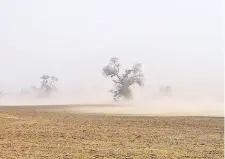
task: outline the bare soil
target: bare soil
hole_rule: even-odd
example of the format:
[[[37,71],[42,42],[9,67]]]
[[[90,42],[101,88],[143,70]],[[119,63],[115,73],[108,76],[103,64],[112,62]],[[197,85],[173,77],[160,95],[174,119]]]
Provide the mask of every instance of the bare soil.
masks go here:
[[[139,159],[152,158],[163,158],[167,159],[172,158],[208,158],[215,159],[224,158],[224,117],[152,117],[130,116],[120,116],[93,114],[72,113],[67,111],[43,111],[41,107],[0,107],[0,159],[9,158],[21,159],[40,158],[51,158],[76,159],[81,158],[85,159],[94,158],[109,158],[130,159],[135,158]]]

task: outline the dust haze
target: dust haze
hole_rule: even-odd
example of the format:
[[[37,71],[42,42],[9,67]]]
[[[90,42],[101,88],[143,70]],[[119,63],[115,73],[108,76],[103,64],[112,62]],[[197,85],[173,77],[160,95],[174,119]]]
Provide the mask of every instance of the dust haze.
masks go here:
[[[83,104],[79,108],[75,106],[69,111],[76,112],[118,114],[153,115],[188,115],[223,116],[223,100],[224,72],[223,47],[222,6],[220,1],[204,0],[197,1],[193,0],[185,1],[172,0],[152,1],[145,0],[141,1],[106,1],[102,0],[94,1],[56,1],[52,0],[38,1],[20,1],[12,2],[4,0],[0,2],[0,71],[1,75],[0,82],[0,105],[32,105]],[[111,81],[106,79],[102,75],[102,68],[107,65],[110,58],[115,56],[119,58],[124,69],[128,68],[135,63],[141,63],[143,67],[144,83],[144,88],[133,87],[133,100],[114,103],[112,95],[108,92],[113,86]],[[59,80],[56,84],[58,91],[47,98],[40,98],[33,92],[29,90],[31,86],[40,86],[39,78],[43,74],[55,75]],[[162,84],[172,86],[172,96],[166,96],[160,93],[159,88]],[[94,103],[94,107],[86,106]],[[100,108],[96,105],[106,105]],[[21,89],[26,90],[21,93]]]
[[[165,96],[158,91],[152,91],[144,94],[140,87],[139,90],[133,90],[134,96],[132,100],[127,101],[123,100],[116,102],[114,102],[110,93],[106,92],[99,93],[89,91],[81,93],[76,93],[72,94],[66,93],[56,93],[51,96],[47,98],[39,98],[35,95],[29,94],[22,94],[22,93],[7,95],[2,96],[0,100],[0,105],[9,106],[31,106],[36,105],[45,106],[52,105],[50,106],[59,105],[71,105],[67,110],[61,110],[64,111],[86,113],[93,113],[121,115],[130,115],[153,116],[224,116],[223,97],[217,98],[214,96],[199,95],[193,93],[189,95],[182,92],[175,92],[170,96]],[[54,107],[52,110],[54,111]]]

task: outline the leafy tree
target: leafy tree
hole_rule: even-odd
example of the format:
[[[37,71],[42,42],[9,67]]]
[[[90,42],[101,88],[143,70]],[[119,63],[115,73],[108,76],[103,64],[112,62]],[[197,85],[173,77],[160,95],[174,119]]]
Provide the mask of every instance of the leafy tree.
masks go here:
[[[113,57],[112,59],[111,57],[109,64],[103,68],[103,74],[106,78],[107,77],[111,78],[114,84],[114,89],[111,89],[109,92],[113,93],[114,100],[118,100],[121,96],[122,97],[126,99],[131,99],[132,97],[132,95],[131,86],[136,84],[140,86],[143,86],[143,74],[141,68],[141,64],[139,63],[135,64],[131,69],[124,69],[126,70],[122,73],[120,73],[121,71],[121,63],[120,65],[119,60],[117,57]]]
[[[40,87],[41,92],[45,93],[46,94],[50,94],[52,92],[56,90],[55,82],[59,81],[58,80],[58,78],[54,76],[44,75],[43,75],[40,77],[41,81],[41,89]]]

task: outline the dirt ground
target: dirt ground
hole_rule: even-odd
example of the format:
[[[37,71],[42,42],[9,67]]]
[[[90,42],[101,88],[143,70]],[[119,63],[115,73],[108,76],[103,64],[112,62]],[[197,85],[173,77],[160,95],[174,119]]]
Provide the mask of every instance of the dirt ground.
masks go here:
[[[139,159],[152,158],[212,158],[210,159],[224,158],[224,118],[196,117],[149,117],[127,116],[120,116],[74,113],[55,111],[57,112],[42,111],[33,107],[0,107],[0,159],[9,158],[21,159],[40,158],[60,158],[67,159],[74,158],[76,159],[81,158],[85,159],[94,158],[107,158],[130,159],[135,158]]]

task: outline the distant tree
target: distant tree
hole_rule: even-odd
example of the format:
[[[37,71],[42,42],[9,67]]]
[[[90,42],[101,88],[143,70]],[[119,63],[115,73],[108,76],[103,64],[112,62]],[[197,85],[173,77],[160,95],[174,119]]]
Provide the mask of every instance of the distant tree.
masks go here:
[[[172,87],[167,85],[166,86],[162,86],[160,87],[160,91],[161,95],[166,96],[172,96]]]
[[[49,94],[54,91],[56,90],[56,88],[55,84],[58,80],[58,78],[54,76],[44,75],[43,75],[40,77],[41,81],[41,85],[40,90],[42,93]],[[33,89],[38,89],[34,87],[33,87]]]
[[[4,95],[4,93],[2,92],[0,92],[0,97],[1,99]]]
[[[111,78],[114,84],[114,89],[111,89],[109,92],[113,93],[114,100],[118,100],[121,96],[122,97],[126,99],[131,99],[132,97],[132,95],[131,86],[136,84],[140,86],[143,86],[143,74],[141,68],[141,64],[139,63],[135,64],[131,69],[125,69],[125,70],[122,74],[121,71],[121,63],[120,65],[119,60],[117,57],[113,57],[112,59],[111,57],[109,64],[103,68],[103,74],[106,78],[107,77]]]
[[[32,86],[30,87],[31,91],[35,92],[39,92],[40,90],[41,89],[35,86]]]
[[[36,94],[36,95],[40,93],[41,93],[40,88],[39,88],[35,86],[30,86],[30,87],[25,89],[23,88],[21,89],[20,94],[25,95],[29,95]]]

